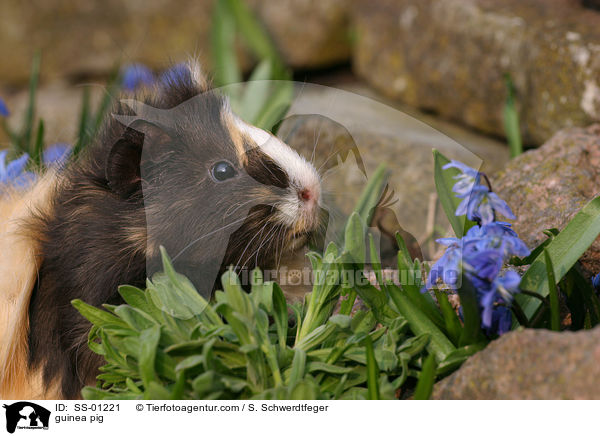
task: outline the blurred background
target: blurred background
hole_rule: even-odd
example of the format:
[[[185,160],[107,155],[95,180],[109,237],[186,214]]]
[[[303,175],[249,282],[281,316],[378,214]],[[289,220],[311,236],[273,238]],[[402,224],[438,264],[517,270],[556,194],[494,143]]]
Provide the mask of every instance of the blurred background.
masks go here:
[[[355,89],[400,103],[501,141],[505,135],[503,113],[507,92],[505,75],[509,73],[514,85],[521,133],[526,146],[540,145],[561,127],[587,124],[600,118],[600,15],[593,0],[282,0],[278,1],[244,0],[263,25],[297,80]],[[139,61],[157,72],[192,55],[198,56],[207,72],[214,72],[210,34],[214,24],[214,0],[168,0],[98,1],[40,0],[28,2],[3,0],[0,5],[0,94],[17,115],[25,102],[33,55],[40,50],[42,59],[37,113],[46,119],[46,134],[49,140],[74,141],[82,85],[97,84],[96,98],[115,66]],[[243,70],[248,73],[256,61],[239,36],[236,43]]]

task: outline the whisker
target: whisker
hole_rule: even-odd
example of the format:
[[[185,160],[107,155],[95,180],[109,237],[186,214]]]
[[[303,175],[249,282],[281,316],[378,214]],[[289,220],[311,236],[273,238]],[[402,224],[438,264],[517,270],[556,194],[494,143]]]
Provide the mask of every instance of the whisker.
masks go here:
[[[248,217],[244,217],[240,219],[234,221],[222,227],[208,233],[199,237],[191,242],[187,245],[175,256],[172,259],[173,262],[186,251],[201,240],[218,232],[236,224],[242,222],[252,215],[249,214]]]
[[[268,220],[266,220],[264,224],[261,228],[261,229],[257,231],[253,237],[248,241],[244,250],[236,263],[237,264],[239,265],[244,255],[250,246],[253,241],[263,232],[265,227],[269,224]],[[245,265],[245,261],[244,264],[242,265]]]

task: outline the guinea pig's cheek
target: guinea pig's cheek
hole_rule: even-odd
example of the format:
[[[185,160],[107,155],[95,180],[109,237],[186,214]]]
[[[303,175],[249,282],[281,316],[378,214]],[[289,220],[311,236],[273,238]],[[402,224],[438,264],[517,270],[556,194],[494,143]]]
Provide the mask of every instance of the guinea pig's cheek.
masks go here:
[[[286,200],[279,202],[275,204],[275,210],[276,220],[280,223],[287,227],[291,228],[296,226],[298,221],[299,215],[298,206],[297,201],[291,201],[287,199]]]

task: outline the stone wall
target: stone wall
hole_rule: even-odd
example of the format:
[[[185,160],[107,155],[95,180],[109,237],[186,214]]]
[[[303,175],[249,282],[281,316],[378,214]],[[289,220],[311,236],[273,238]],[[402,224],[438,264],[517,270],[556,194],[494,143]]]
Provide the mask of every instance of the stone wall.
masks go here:
[[[0,85],[24,85],[28,80],[32,55],[40,48],[43,54],[43,78],[50,81],[58,78],[105,77],[118,61],[125,62],[140,61],[156,69],[162,69],[174,62],[196,55],[207,65],[210,61],[210,34],[212,19],[213,0],[179,0],[175,2],[164,0],[107,0],[103,1],[37,0],[26,2],[15,0],[3,0],[0,5]],[[349,0],[286,0],[280,1],[250,0],[249,4],[263,22],[289,65],[295,68],[318,68],[349,60],[350,44],[348,30]]]
[[[359,0],[352,14],[357,36],[353,54],[355,71],[370,84],[387,95],[415,106],[435,111],[447,118],[459,121],[487,133],[503,135],[503,108],[506,96],[504,75],[509,73],[516,86],[522,132],[526,143],[541,144],[560,128],[587,124],[600,118],[600,13],[582,7],[579,1],[569,0],[443,0],[383,0],[375,2]]]

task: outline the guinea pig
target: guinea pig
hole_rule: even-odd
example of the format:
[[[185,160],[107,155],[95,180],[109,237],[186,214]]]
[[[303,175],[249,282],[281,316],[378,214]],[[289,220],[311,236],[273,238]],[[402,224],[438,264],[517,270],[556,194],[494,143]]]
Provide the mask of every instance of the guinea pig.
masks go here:
[[[319,175],[314,166],[272,134],[244,122],[232,112],[227,99],[211,88],[194,63],[167,76],[144,96],[118,102],[92,146],[60,172],[50,171],[25,193],[5,193],[0,199],[0,248],[10,250],[0,255],[0,272],[11,279],[0,285],[1,306],[0,311],[0,398],[77,398],[83,385],[94,383],[102,359],[87,348],[87,337],[90,325],[70,304],[75,297],[95,306],[120,303],[117,287],[123,283],[143,287],[147,277],[160,268],[160,245],[164,246],[172,258],[176,269],[190,278],[200,293],[209,297],[217,279],[228,265],[267,268],[273,267],[281,253],[301,248],[319,225],[321,186]]]

